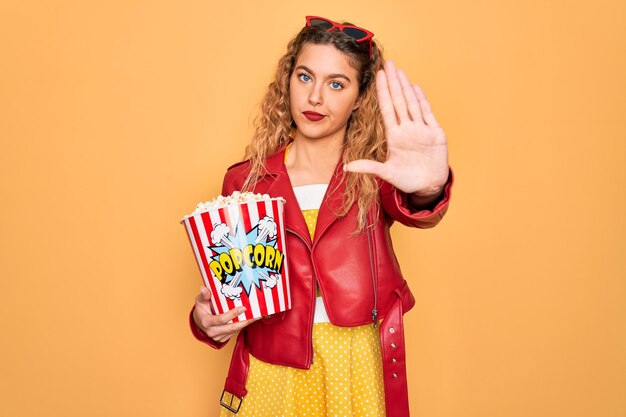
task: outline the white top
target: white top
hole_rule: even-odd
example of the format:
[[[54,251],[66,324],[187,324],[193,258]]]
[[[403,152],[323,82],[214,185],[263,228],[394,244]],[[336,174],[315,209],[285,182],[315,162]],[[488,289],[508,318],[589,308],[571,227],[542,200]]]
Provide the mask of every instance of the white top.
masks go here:
[[[319,210],[322,201],[328,187],[328,184],[310,184],[312,185],[307,185],[292,187],[301,210]],[[314,314],[314,323],[321,322],[328,322],[330,321],[324,306],[322,297],[316,297],[316,302]]]
[[[293,187],[294,192],[301,210],[307,210],[318,209],[321,207],[321,203],[328,187],[328,184],[312,184],[310,185],[306,185]]]

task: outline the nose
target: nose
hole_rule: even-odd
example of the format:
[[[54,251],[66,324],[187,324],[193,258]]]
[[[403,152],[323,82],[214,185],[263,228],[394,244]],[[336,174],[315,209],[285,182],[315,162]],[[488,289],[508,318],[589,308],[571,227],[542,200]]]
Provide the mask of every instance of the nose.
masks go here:
[[[314,106],[317,105],[322,104],[323,100],[322,95],[322,83],[314,82],[311,86],[309,93],[308,100],[310,104]]]

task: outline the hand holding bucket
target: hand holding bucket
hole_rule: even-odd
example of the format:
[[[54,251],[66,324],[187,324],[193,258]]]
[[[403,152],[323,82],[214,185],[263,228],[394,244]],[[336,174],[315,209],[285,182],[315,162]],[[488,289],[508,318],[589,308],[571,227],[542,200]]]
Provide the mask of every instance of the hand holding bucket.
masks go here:
[[[238,307],[225,313],[218,315],[213,314],[210,303],[211,299],[211,291],[207,288],[202,286],[200,294],[196,295],[193,317],[195,323],[201,329],[214,341],[222,343],[228,340],[240,330],[258,319],[258,318],[232,323],[233,319],[245,312],[246,307]]]

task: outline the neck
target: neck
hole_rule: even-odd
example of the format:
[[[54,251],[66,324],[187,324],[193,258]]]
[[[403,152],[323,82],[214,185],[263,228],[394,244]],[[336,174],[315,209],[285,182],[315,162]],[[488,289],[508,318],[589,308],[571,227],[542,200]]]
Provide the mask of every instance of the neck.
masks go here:
[[[336,138],[322,139],[312,139],[306,138],[296,133],[294,140],[289,153],[286,165],[294,186],[318,183],[328,183],[334,172],[342,152],[343,136],[337,136]]]

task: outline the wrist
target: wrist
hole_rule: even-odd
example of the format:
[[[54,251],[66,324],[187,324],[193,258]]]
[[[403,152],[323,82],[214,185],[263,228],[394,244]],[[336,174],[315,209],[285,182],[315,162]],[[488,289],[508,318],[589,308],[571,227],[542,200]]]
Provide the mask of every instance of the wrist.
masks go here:
[[[445,183],[441,185],[431,186],[406,194],[416,199],[424,198],[425,199],[440,195],[444,188]]]
[[[431,208],[432,204],[439,199],[443,191],[443,187],[439,187],[438,191],[427,193],[429,194],[413,193],[407,194],[407,202],[409,206],[414,210],[418,210],[427,209]]]
[[[450,170],[448,169],[446,174],[445,181],[429,185],[423,188],[414,191],[406,194],[411,198],[418,202],[422,200],[434,199],[441,195],[449,179],[450,175]],[[438,179],[441,180],[441,178]]]

